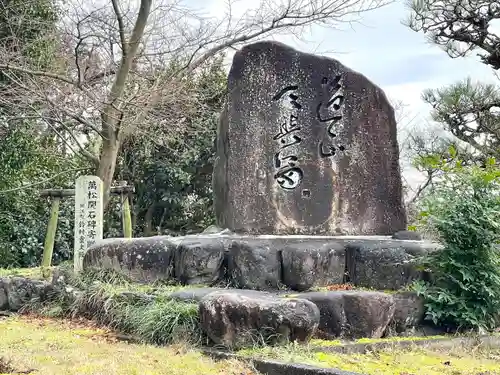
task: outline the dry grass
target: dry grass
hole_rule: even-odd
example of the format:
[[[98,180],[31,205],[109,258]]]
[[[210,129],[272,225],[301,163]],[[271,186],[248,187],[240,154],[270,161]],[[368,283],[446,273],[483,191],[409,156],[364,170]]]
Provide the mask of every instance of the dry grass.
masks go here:
[[[0,320],[0,354],[4,363],[8,363],[20,373],[32,370],[33,375],[77,374],[108,375],[118,374],[129,375],[192,375],[255,375],[245,364],[235,361],[226,361],[216,362],[183,345],[164,347],[129,344],[116,340],[111,332],[96,327],[84,321],[80,323],[30,317],[16,317]]]

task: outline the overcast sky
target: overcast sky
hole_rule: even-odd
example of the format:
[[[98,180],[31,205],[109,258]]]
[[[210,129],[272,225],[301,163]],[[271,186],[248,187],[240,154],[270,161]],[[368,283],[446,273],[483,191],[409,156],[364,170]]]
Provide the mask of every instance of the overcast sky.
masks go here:
[[[429,127],[429,106],[421,101],[421,92],[427,88],[439,88],[470,76],[474,80],[498,82],[491,69],[479,62],[478,56],[473,55],[466,58],[452,59],[439,47],[429,43],[423,33],[417,33],[405,26],[402,22],[408,17],[409,11],[403,0],[398,0],[394,3],[362,15],[362,23],[353,24],[351,29],[347,24],[343,30],[335,30],[316,27],[303,36],[303,42],[289,36],[279,36],[274,38],[305,52],[318,53],[335,58],[351,68],[362,73],[383,89],[391,100],[404,102],[405,106],[406,122],[412,120],[411,126]],[[223,15],[225,0],[210,0],[210,13]],[[500,34],[500,23],[493,25]],[[416,176],[410,172],[409,178],[414,180]]]

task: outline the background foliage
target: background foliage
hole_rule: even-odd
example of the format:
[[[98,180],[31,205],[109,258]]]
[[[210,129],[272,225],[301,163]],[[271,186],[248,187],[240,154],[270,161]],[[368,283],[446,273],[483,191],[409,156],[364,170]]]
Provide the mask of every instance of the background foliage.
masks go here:
[[[500,239],[500,170],[496,167],[494,158],[488,159],[485,166],[465,166],[457,157],[450,160],[431,159],[427,162],[438,164],[446,173],[441,182],[432,193],[423,200],[420,216],[422,225],[435,234],[436,238],[444,245],[443,249],[432,254],[427,261],[427,267],[432,271],[432,282],[417,284],[417,291],[426,298],[427,318],[440,325],[455,328],[472,328],[486,330],[495,328],[500,322]],[[452,148],[449,154],[456,156]]]
[[[41,258],[45,233],[49,218],[50,202],[39,197],[39,190],[45,188],[63,188],[72,187],[74,176],[83,171],[84,166],[81,161],[61,154],[52,138],[37,133],[30,124],[23,125],[19,124],[13,129],[4,129],[4,135],[0,142],[0,267],[14,266],[18,267],[38,265]],[[54,259],[56,263],[71,256],[74,206],[71,201],[62,201],[60,209],[60,217],[55,246]],[[62,170],[67,170],[72,163],[74,167],[74,174],[67,173],[59,174]],[[48,181],[37,185],[29,186],[35,181]]]

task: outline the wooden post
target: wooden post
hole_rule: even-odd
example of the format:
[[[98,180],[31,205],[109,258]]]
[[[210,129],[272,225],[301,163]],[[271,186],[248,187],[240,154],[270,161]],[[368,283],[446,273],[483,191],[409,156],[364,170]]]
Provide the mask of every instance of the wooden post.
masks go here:
[[[60,200],[69,197],[75,197],[76,194],[75,189],[45,189],[40,192],[40,196],[45,198],[47,197],[52,198],[51,214],[44,245],[44,249],[42,263],[42,273],[44,268],[50,267],[52,258],[59,211]],[[115,195],[120,195],[122,198],[122,221],[124,237],[132,238],[132,224],[130,208],[130,200],[129,196],[135,192],[134,186],[127,186],[126,181],[124,186],[119,186],[111,187],[110,194]],[[83,218],[76,216],[81,207],[81,202],[77,205],[77,199],[75,199],[75,253],[79,253],[79,250],[84,250],[95,240],[86,241],[86,229],[85,224],[81,227],[77,225],[78,219],[83,222]],[[102,215],[100,206],[96,213],[92,211],[92,215],[96,214],[96,230],[92,227],[92,231],[89,231],[89,236],[97,238],[102,238],[102,224],[97,223],[97,221],[102,221],[101,217]],[[81,268],[81,259],[75,258],[75,269]],[[92,206],[99,206],[93,198],[90,203]],[[83,202],[83,209],[89,209]],[[89,224],[94,225],[94,218]],[[100,224],[98,229],[97,224]]]
[[[130,205],[129,196],[126,191],[121,193],[122,216],[122,220],[123,234],[125,238],[132,238],[132,223],[131,218]],[[120,187],[127,187],[127,182],[125,181],[120,182]]]
[[[49,223],[47,229],[44,245],[44,249],[42,263],[42,268],[50,267],[52,258],[54,245],[58,219],[59,213],[60,197],[54,197],[52,201],[51,208],[51,213]]]

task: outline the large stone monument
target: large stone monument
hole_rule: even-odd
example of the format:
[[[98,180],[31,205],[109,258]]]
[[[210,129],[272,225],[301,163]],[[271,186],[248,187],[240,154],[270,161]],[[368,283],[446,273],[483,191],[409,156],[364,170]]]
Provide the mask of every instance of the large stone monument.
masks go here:
[[[260,42],[246,46],[236,53],[229,76],[227,104],[219,126],[214,177],[215,205],[218,225],[238,233],[262,234],[353,235],[389,235],[406,228],[406,219],[402,201],[402,185],[398,160],[399,156],[394,112],[383,91],[364,76],[346,67],[336,60],[300,52],[280,43],[272,42]]]
[[[393,331],[401,332],[420,325],[425,312],[423,300],[415,293],[406,290],[412,283],[429,277],[422,267],[421,258],[439,246],[419,239],[416,233],[407,231],[403,204],[394,112],[382,90],[362,75],[347,68],[335,60],[302,53],[279,43],[262,42],[246,46],[235,55],[229,78],[229,92],[226,108],[221,117],[214,174],[214,193],[219,227],[195,235],[108,239],[96,242],[85,254],[83,266],[113,269],[138,282],[154,282],[201,285],[205,287],[180,290],[169,295],[171,299],[199,303],[200,326],[213,343],[231,348],[254,347],[260,339],[268,343],[310,340],[312,336],[325,339],[371,337],[376,338]],[[389,293],[365,289],[394,290]],[[144,301],[154,300],[154,296],[145,296]]]

